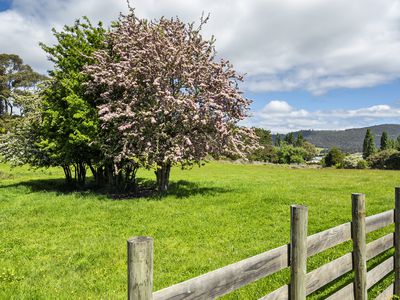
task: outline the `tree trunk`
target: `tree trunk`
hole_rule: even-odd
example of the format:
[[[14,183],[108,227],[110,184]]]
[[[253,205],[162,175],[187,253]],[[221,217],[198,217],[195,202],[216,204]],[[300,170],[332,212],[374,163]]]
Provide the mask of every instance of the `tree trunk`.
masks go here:
[[[83,186],[85,184],[86,176],[86,166],[83,162],[79,162],[77,165],[78,175],[77,182],[78,184]]]
[[[104,178],[103,173],[102,168],[103,167],[99,166],[97,168],[93,166],[91,162],[90,161],[86,164],[88,165],[91,172],[95,181],[95,185],[98,186],[100,186],[102,182],[103,176]]]
[[[155,172],[157,181],[157,185],[158,191],[162,194],[163,194],[168,190],[169,182],[170,171],[171,167],[171,163],[167,162],[168,163],[162,163],[162,164],[158,166],[157,170]]]
[[[84,163],[83,162],[79,162],[73,165],[75,170],[74,174],[75,174],[74,178],[76,183],[80,186],[82,186],[85,184],[86,174],[86,167]]]
[[[66,165],[62,166],[63,168],[63,169],[65,176],[66,182],[68,185],[72,183],[72,176],[70,166]]]
[[[133,165],[128,164],[124,169],[124,190],[130,191],[135,190],[136,190],[136,175],[138,168],[138,166],[131,164]]]

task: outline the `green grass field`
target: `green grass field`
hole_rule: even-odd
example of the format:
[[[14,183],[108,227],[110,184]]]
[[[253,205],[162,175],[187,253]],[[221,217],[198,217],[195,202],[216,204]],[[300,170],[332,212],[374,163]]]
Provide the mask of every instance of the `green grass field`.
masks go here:
[[[306,204],[309,208],[309,235],[348,221],[351,217],[351,192],[366,192],[368,216],[394,207],[394,187],[400,183],[399,173],[394,171],[315,169],[292,169],[288,167],[264,165],[246,165],[212,162],[203,167],[183,171],[177,168],[172,171],[171,178],[173,182],[170,194],[161,200],[157,198],[116,200],[90,191],[66,192],[63,186],[61,169],[30,170],[26,167],[11,169],[6,165],[0,165],[0,299],[124,299],[126,295],[126,238],[137,235],[145,235],[154,237],[155,256],[154,268],[154,283],[157,290],[284,244],[289,241],[289,204]],[[228,299],[256,299],[288,282],[288,274],[286,270],[224,297]],[[352,247],[347,243],[310,259],[308,269],[312,269],[340,256]],[[311,295],[316,299],[322,298],[349,280],[348,276],[324,292]],[[143,171],[139,175],[142,179],[153,179],[152,173]],[[379,237],[391,229],[384,229],[368,238]],[[382,284],[375,288],[375,293],[383,288]]]

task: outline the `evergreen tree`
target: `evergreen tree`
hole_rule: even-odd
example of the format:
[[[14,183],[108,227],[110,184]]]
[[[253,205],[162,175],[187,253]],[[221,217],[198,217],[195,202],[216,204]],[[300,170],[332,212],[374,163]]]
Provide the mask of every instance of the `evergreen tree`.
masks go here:
[[[300,147],[302,146],[304,142],[304,138],[302,132],[299,132],[299,133],[296,140],[295,145],[296,147]]]
[[[363,144],[363,158],[366,159],[376,151],[375,146],[374,137],[371,132],[370,129],[367,129]]]
[[[280,134],[276,134],[275,141],[275,146],[280,147],[282,142],[281,136]]]
[[[284,140],[288,145],[294,145],[295,141],[294,135],[293,132],[288,133],[285,137]]]
[[[394,142],[394,146],[395,144],[394,149],[395,147],[398,151],[400,148],[400,134]]]
[[[386,131],[383,131],[381,136],[380,143],[380,150],[386,150],[390,148],[390,143],[388,135]]]
[[[259,140],[259,144],[263,146],[272,145],[272,139],[271,132],[262,128],[259,128],[253,127],[253,129],[256,135],[258,136]]]
[[[388,145],[387,149],[395,149],[396,147],[396,142],[393,138],[392,140],[389,136],[388,141]]]

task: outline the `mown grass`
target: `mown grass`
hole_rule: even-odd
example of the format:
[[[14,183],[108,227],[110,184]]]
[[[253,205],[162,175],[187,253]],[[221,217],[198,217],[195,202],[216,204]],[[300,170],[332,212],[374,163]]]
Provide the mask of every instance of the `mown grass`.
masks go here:
[[[126,295],[126,239],[131,236],[145,235],[154,237],[155,255],[154,268],[154,282],[156,290],[190,278],[287,243],[289,239],[289,206],[294,203],[307,205],[309,209],[309,235],[351,220],[351,192],[367,193],[367,215],[378,213],[394,207],[394,187],[399,184],[399,173],[394,171],[315,169],[292,169],[288,167],[264,165],[245,165],[217,162],[212,162],[203,167],[183,171],[177,168],[172,171],[173,186],[169,195],[163,199],[154,198],[114,200],[107,196],[90,191],[68,192],[63,185],[61,169],[33,170],[23,167],[10,170],[7,165],[0,165],[0,299],[124,299]],[[287,282],[289,273],[285,270],[224,297],[228,299],[256,299]],[[347,243],[310,259],[308,269],[313,269],[349,251],[351,244]],[[351,279],[351,274],[324,291],[312,294],[310,298],[321,299]],[[151,173],[143,171],[138,175],[145,180],[154,178]],[[369,240],[387,233],[390,228],[370,235]],[[372,295],[383,289],[390,279],[376,287]]]

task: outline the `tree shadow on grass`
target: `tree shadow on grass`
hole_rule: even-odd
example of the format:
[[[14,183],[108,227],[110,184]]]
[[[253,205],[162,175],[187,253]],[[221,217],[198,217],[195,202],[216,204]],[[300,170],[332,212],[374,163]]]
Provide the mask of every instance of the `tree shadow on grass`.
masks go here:
[[[115,188],[96,186],[92,180],[89,180],[85,187],[77,187],[69,186],[65,183],[65,179],[35,179],[7,185],[0,185],[0,190],[2,189],[16,187],[26,187],[33,192],[54,192],[58,195],[63,195],[77,193],[83,196],[91,196],[96,195],[105,196],[106,199],[113,200],[126,200],[142,198],[146,198],[150,200],[156,200],[161,199],[165,196],[174,196],[178,198],[185,198],[196,195],[214,195],[222,193],[231,192],[232,189],[217,187],[210,187],[202,186],[197,183],[184,180],[175,181],[171,181],[168,191],[165,195],[161,195],[155,190],[156,185],[155,181],[141,178],[137,178],[138,184],[138,188],[133,191],[122,191]]]

